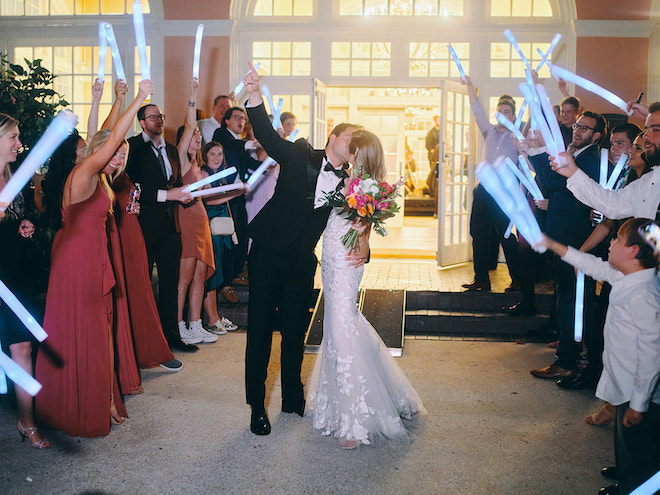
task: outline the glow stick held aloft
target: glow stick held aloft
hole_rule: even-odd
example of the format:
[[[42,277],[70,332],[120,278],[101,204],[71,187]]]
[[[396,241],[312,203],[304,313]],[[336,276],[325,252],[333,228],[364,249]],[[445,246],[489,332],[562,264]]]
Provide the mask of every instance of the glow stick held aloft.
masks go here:
[[[576,296],[575,309],[574,332],[574,338],[575,342],[582,342],[583,332],[584,295],[584,289],[585,277],[584,272],[578,271],[576,281]]]
[[[513,221],[510,221],[505,232],[503,237],[507,240],[510,236],[512,232],[514,225]]]
[[[33,397],[37,394],[42,387],[40,383],[36,381],[33,377],[17,364],[8,356],[4,352],[0,351],[0,367],[13,382],[20,386]]]
[[[515,121],[514,126],[519,129],[521,125],[522,121],[524,115],[528,105],[526,100],[524,100],[521,106]]]
[[[183,188],[183,192],[190,192],[212,182],[216,181],[233,174],[237,172],[236,168],[232,166],[224,170],[218,172],[198,181],[191,184]]]
[[[273,120],[272,124],[274,129],[277,130],[277,128],[281,125],[280,121],[280,117],[283,105],[283,99],[279,98],[277,107],[274,114],[273,115]]]
[[[532,93],[533,91],[526,82],[519,85],[521,92],[527,101],[530,109],[530,112],[540,131],[551,155],[557,159],[560,166],[566,166],[566,162],[565,158],[559,155],[559,149],[548,126],[543,113],[539,105]]]
[[[144,26],[144,19],[141,1],[139,0],[135,0],[132,5],[133,15],[133,21],[140,64],[141,75],[143,80],[151,80],[149,64],[146,51],[146,40]]]
[[[99,63],[98,67],[97,76],[100,82],[103,82],[105,73],[106,58],[107,54],[108,39],[104,22],[100,22],[98,27],[99,45]]]
[[[630,495],[652,495],[656,493],[660,490],[660,472],[658,472],[631,492],[630,491]]]
[[[263,95],[268,103],[271,115],[272,114],[273,114],[275,110],[275,106],[273,102],[272,95],[268,87],[269,86],[263,85],[261,89]]]
[[[543,65],[547,63],[550,55],[561,39],[563,35],[557,33],[554,37],[547,51],[544,53],[539,49],[537,49],[541,56],[541,60],[535,69],[537,73],[542,69]]]
[[[199,71],[201,48],[202,40],[204,28],[204,24],[199,24],[197,28],[195,42],[194,53],[193,70],[192,77],[199,79]]]
[[[62,110],[49,125],[45,132],[30,152],[14,175],[0,192],[0,202],[5,202],[10,203],[30,180],[36,171],[53,153],[73,130],[78,123],[78,119],[71,111]]]
[[[243,91],[244,87],[243,79],[251,72],[249,70],[234,89],[233,93],[236,97]],[[253,64],[254,70],[257,71],[260,67],[260,62],[256,62],[258,63]]]
[[[609,163],[609,150],[606,148],[602,148],[601,151],[600,164],[599,181],[599,185],[605,187],[607,183],[607,175]]]
[[[523,141],[524,137],[521,132],[517,129],[513,123],[502,114],[500,112],[496,112],[495,115],[497,121],[502,125],[508,129],[519,141]]]
[[[286,139],[292,142],[294,142],[299,132],[299,129],[294,129],[294,130],[290,136]]]
[[[235,190],[243,188],[244,184],[241,182],[230,184],[202,190],[192,192],[191,195],[194,198],[224,193]]]
[[[623,170],[629,159],[628,155],[624,153],[621,156],[616,165],[605,186],[606,189],[613,189]]]
[[[246,184],[250,190],[254,185],[261,177],[265,172],[272,164],[277,163],[271,157],[267,157],[249,178]]]
[[[622,99],[608,90],[582,77],[556,65],[552,65],[550,69],[551,73],[557,77],[564,79],[566,81],[571,82],[599,96],[622,110],[628,115],[632,115],[632,111],[627,110],[627,103]]]
[[[449,52],[455,63],[458,69],[462,81],[466,80],[465,79],[465,73],[459,58],[457,54],[451,44],[447,44]]]
[[[4,283],[0,280],[0,297],[15,314],[39,342],[43,342],[47,338],[47,334],[39,324]]]
[[[112,26],[111,24],[105,22],[105,25],[108,43],[110,47],[113,60],[115,68],[117,79],[126,81],[126,78],[118,47]]]
[[[528,161],[526,157],[519,155],[518,159],[520,164],[520,167],[523,171],[528,180],[529,184],[530,184],[536,192],[531,194],[535,200],[541,200],[545,199],[535,179],[532,175],[531,166]]]
[[[523,186],[528,190],[535,200],[539,200],[544,198],[538,198],[536,195],[536,191],[529,181],[518,168],[509,157],[505,158],[505,163],[511,170]]]
[[[565,151],[565,147],[563,137],[551,102],[543,85],[537,84],[535,88],[538,96],[538,100],[552,135],[558,152],[560,153]]]
[[[527,68],[531,69],[531,65],[529,61],[522,51],[516,39],[512,33],[509,29],[504,31],[504,35],[515,50],[518,54]]]

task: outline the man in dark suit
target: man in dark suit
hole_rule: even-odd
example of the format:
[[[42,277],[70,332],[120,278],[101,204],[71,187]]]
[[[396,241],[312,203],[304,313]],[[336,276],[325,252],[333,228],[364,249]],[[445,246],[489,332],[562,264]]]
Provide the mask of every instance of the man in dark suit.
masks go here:
[[[241,107],[230,107],[225,113],[220,126],[213,134],[213,140],[223,145],[227,165],[236,167],[241,181],[245,182],[252,172],[257,169],[261,162],[251,156],[250,151],[257,148],[257,141],[240,139],[246,125],[246,113]],[[244,194],[230,200],[229,204],[234,222],[239,244],[232,249],[234,269],[233,280],[238,279],[244,267],[247,258],[248,248],[248,234],[247,230],[248,220]],[[222,295],[227,299],[223,288]]]
[[[246,359],[246,400],[252,409],[250,430],[257,435],[268,435],[271,429],[265,409],[265,383],[277,308],[279,327],[282,338],[281,363],[282,395],[282,412],[304,414],[305,402],[300,374],[304,347],[304,340],[313,288],[313,280],[317,262],[313,250],[325,227],[331,208],[323,205],[324,193],[333,191],[342,184],[345,173],[343,165],[353,158],[347,148],[352,132],[358,127],[350,124],[340,124],[332,131],[324,150],[314,150],[306,139],[300,139],[293,143],[282,138],[273,128],[264,108],[257,72],[253,68],[244,80],[249,96],[247,111],[257,139],[269,155],[280,164],[280,173],[274,195],[249,225],[249,234],[253,241],[248,262],[250,289]]]
[[[147,104],[139,109],[137,117],[144,132],[129,139],[129,153],[127,161],[126,171],[133,182],[140,185],[142,190],[140,198],[141,209],[138,218],[144,237],[149,264],[149,274],[155,261],[158,271],[159,288],[158,310],[165,337],[173,350],[196,351],[197,346],[187,344],[182,341],[177,328],[177,292],[181,246],[181,241],[177,218],[177,203],[189,203],[193,198],[189,192],[183,192],[177,148],[162,139],[164,116],[155,104]]]
[[[552,239],[561,239],[561,243],[579,249],[593,230],[590,215],[590,208],[579,202],[566,187],[566,178],[552,172],[549,164],[547,152],[530,157],[542,187],[547,193],[549,202],[546,218],[546,232]],[[546,368],[531,370],[532,375],[540,378],[557,379],[575,377],[579,348],[574,339],[575,295],[576,280],[574,268],[556,255],[554,260],[555,272],[556,310],[559,331],[559,345],[555,362]],[[602,137],[607,134],[605,120],[600,114],[586,111],[573,126],[572,142],[567,151],[572,154],[578,167],[597,182],[600,172],[600,151],[598,145]],[[592,292],[594,283],[592,279],[585,281],[585,294]],[[590,306],[585,303],[585,310]]]

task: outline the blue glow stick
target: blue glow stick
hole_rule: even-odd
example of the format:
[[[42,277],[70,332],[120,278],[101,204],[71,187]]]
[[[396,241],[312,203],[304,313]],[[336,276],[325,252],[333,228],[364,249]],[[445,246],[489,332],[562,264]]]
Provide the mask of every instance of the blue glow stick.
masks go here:
[[[513,221],[510,221],[504,234],[504,238],[507,239],[509,238],[512,232],[514,225]]]
[[[606,148],[602,148],[601,151],[600,163],[599,184],[603,187],[605,187],[607,183],[607,176],[609,161],[608,156],[609,158],[609,150]]]
[[[253,187],[256,182],[258,181],[268,168],[270,166],[275,163],[275,160],[268,156],[249,178],[246,183],[246,184],[249,189]]]
[[[451,44],[447,44],[449,52],[453,59],[458,69],[460,76],[462,80],[465,80],[465,73],[459,58],[457,54]]]
[[[33,377],[17,364],[8,356],[4,352],[0,351],[0,367],[12,381],[20,386],[33,397],[37,394],[42,387],[40,383],[36,381]]]
[[[615,167],[610,177],[605,186],[606,189],[613,189],[623,170],[629,159],[628,154],[622,154]]]
[[[244,85],[243,80],[250,72],[249,70],[234,89],[233,93],[235,97],[239,97],[238,96],[242,91],[244,89]],[[253,64],[254,69],[256,72],[260,68],[260,64],[258,61],[257,63]]]
[[[606,89],[586,79],[556,65],[552,65],[550,69],[551,73],[556,76],[573,83],[599,96],[622,110],[628,115],[632,115],[632,111],[627,110],[627,103],[619,97]]]
[[[508,29],[504,31],[504,35],[519,55],[523,62],[527,68],[531,69],[531,65],[529,61],[522,51],[517,41],[511,31]]]
[[[541,200],[545,199],[533,175],[532,176],[531,166],[526,157],[519,155],[518,159],[520,164],[520,168],[522,169],[530,184],[536,192],[531,195],[537,200]]]
[[[99,62],[97,76],[100,82],[103,82],[105,73],[105,69],[108,43],[106,30],[104,22],[99,22],[98,30],[99,42]]]
[[[193,72],[191,77],[199,79],[199,71],[201,48],[202,39],[204,28],[204,24],[199,24],[197,28],[196,35],[194,51]]]
[[[273,120],[272,124],[274,129],[277,130],[277,128],[281,125],[280,121],[280,117],[283,105],[283,99],[279,98],[277,107],[273,116]]]
[[[551,155],[556,158],[560,166],[566,166],[565,158],[560,156],[557,145],[549,128],[539,104],[535,99],[532,93],[532,89],[525,83],[521,83],[519,87],[523,95],[528,102],[530,112],[540,131]]]
[[[133,21],[140,64],[141,75],[143,80],[151,80],[149,64],[146,51],[146,40],[144,26],[144,21],[141,0],[136,0],[132,3],[133,15]]]
[[[239,189],[245,186],[242,182],[237,182],[239,183],[234,183],[216,187],[193,192],[191,197],[199,197],[217,194],[224,193],[230,191]]]
[[[39,342],[43,342],[47,337],[47,334],[39,324],[4,283],[0,279],[0,297],[15,314]]]
[[[2,369],[0,367],[0,394],[4,395],[8,393],[8,388],[6,379],[6,375]],[[2,348],[1,343],[0,341],[0,349]]]
[[[576,294],[575,309],[574,332],[574,338],[575,342],[581,342],[583,335],[583,323],[584,301],[584,289],[585,277],[584,272],[578,271],[576,281]]]
[[[275,110],[275,106],[272,97],[272,95],[269,89],[266,85],[263,85],[261,89],[262,89],[262,93],[268,103],[271,115],[272,114],[274,114]]]
[[[5,202],[10,203],[30,180],[38,168],[46,161],[73,130],[79,120],[71,111],[62,110],[58,114],[49,125],[43,135],[32,149],[19,168],[0,192],[0,202]]]
[[[533,91],[533,95],[537,100],[538,101],[538,96],[536,93],[536,87],[532,74],[531,69],[527,68],[524,71],[527,84]]]
[[[536,191],[529,181],[518,168],[509,157],[505,158],[505,163],[511,170],[523,186],[528,190],[535,200],[539,200],[544,198],[537,198]]]
[[[544,54],[538,47],[537,50],[540,54],[542,58],[535,70],[536,70],[537,74],[542,68],[544,64],[546,64],[551,53],[562,38],[561,34],[557,33],[554,37],[547,51]]]
[[[105,25],[108,43],[110,47],[113,60],[115,68],[117,79],[126,81],[126,78],[124,70],[116,40],[113,29],[111,24],[105,22]]]
[[[543,85],[539,84],[535,88],[538,96],[538,100],[542,110],[543,111],[558,152],[560,153],[565,151],[565,147],[563,138],[556,115],[552,107],[552,104]]]
[[[294,142],[297,135],[298,135],[299,131],[299,129],[294,129],[294,130],[291,135],[287,138],[289,141]]]
[[[519,129],[521,125],[523,116],[524,116],[527,106],[528,105],[526,100],[524,100],[521,106],[517,116],[514,124],[517,129]]]
[[[515,176],[509,168],[503,164],[504,160],[500,157],[496,162],[493,167],[500,179],[503,186],[513,200],[514,216],[510,217],[516,224],[519,228],[518,230],[529,240],[532,245],[542,241],[542,235],[536,221],[530,209],[526,198],[522,192],[518,182]]]
[[[210,183],[228,176],[234,173],[237,171],[236,167],[232,166],[193,183],[183,188],[183,192],[189,192]]]
[[[630,495],[652,495],[656,493],[660,488],[660,471],[646,481],[631,492],[630,491]]]
[[[523,141],[524,137],[520,131],[515,126],[513,122],[512,122],[499,112],[495,112],[496,121],[508,129],[519,141]]]

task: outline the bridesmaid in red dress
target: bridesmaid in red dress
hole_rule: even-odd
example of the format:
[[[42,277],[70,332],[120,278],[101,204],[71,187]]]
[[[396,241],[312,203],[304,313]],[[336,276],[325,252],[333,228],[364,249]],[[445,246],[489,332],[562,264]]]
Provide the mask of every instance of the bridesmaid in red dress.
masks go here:
[[[36,376],[44,387],[36,398],[36,412],[45,425],[58,429],[72,436],[96,437],[109,434],[111,424],[122,424],[127,413],[120,394],[118,372],[115,368],[115,345],[122,354],[117,361],[129,381],[129,389],[137,383],[139,388],[139,377],[135,362],[130,366],[131,356],[124,338],[117,340],[113,334],[114,320],[113,288],[116,282],[108,249],[107,225],[114,221],[110,214],[113,195],[106,177],[125,163],[127,148],[124,138],[141,104],[154,91],[151,80],[142,80],[136,97],[111,131],[105,143],[96,148],[90,143],[88,156],[74,168],[65,183],[62,202],[63,225],[56,235],[52,250],[52,259],[44,322],[44,327],[49,336],[37,355]]]
[[[204,288],[206,281],[215,271],[214,255],[208,217],[203,202],[199,198],[190,204],[179,206],[179,220],[181,232],[182,249],[179,274],[177,315],[179,330],[182,340],[188,344],[211,343],[218,340],[218,336],[202,328],[201,311],[204,298]],[[201,134],[196,125],[195,104],[199,85],[197,79],[191,81],[191,93],[183,129],[179,129],[177,141],[183,184],[188,185],[202,179],[201,167]],[[183,317],[186,297],[188,301],[188,326]]]

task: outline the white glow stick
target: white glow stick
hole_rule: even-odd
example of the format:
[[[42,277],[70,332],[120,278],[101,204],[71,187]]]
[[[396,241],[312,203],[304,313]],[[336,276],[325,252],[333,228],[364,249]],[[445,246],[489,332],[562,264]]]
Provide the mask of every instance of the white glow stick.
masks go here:
[[[258,181],[268,168],[268,167],[277,162],[270,157],[267,157],[257,169],[250,177],[247,181],[248,188],[252,188],[257,181]]]
[[[465,80],[465,73],[459,58],[453,47],[449,44],[447,44],[449,52],[453,59],[458,69],[460,76],[462,80]]]
[[[574,332],[574,338],[575,342],[582,342],[583,332],[583,323],[584,301],[584,289],[585,277],[584,272],[578,271],[576,281],[576,294],[575,309]]]
[[[510,236],[512,232],[514,225],[513,221],[510,221],[505,232],[503,237],[507,240]]]
[[[273,115],[273,120],[272,124],[274,129],[277,130],[277,128],[281,125],[280,121],[280,117],[283,105],[283,99],[279,98],[277,107],[274,114]]]
[[[36,381],[33,377],[17,364],[8,356],[4,352],[0,351],[0,368],[4,370],[7,376],[13,381],[20,386],[33,397],[37,394],[42,387],[40,383]]]
[[[537,200],[541,200],[545,199],[533,175],[532,176],[531,166],[526,157],[519,155],[518,159],[522,169],[530,184],[536,192],[531,195]]]
[[[105,23],[107,38],[111,51],[115,68],[116,75],[118,80],[126,80],[126,78],[124,70],[116,40],[113,29],[111,24]]]
[[[199,69],[201,49],[202,38],[203,34],[204,26],[203,24],[199,24],[197,28],[195,43],[194,53],[193,70],[192,77],[199,79]]]
[[[613,189],[621,173],[628,161],[629,157],[626,153],[622,154],[615,167],[610,177],[605,186],[606,189]]]
[[[522,122],[522,119],[525,113],[527,106],[528,105],[526,100],[524,100],[521,106],[517,116],[514,124],[515,128],[519,129]]]
[[[225,185],[216,187],[192,192],[192,197],[199,197],[217,194],[224,193],[230,191],[239,189],[244,187],[244,184],[241,182]]]
[[[627,110],[627,103],[619,97],[606,89],[586,79],[556,65],[552,65],[550,69],[552,74],[565,80],[573,83],[601,97],[622,110],[628,115],[632,115],[632,111]]]
[[[536,85],[535,85],[531,70],[530,68],[526,68],[524,71],[527,84],[534,91],[533,94],[536,99],[538,96],[536,93]]]
[[[565,147],[563,138],[556,115],[546,91],[543,85],[537,83],[536,88],[539,103],[543,111],[558,152],[560,153],[565,151]]]
[[[238,171],[234,166],[228,168],[213,174],[205,178],[191,184],[190,184],[183,189],[184,192],[189,192],[210,183],[228,176]]]
[[[537,102],[532,94],[532,89],[525,83],[520,83],[519,87],[523,95],[528,102],[530,112],[540,131],[551,155],[557,159],[560,166],[566,166],[566,162],[565,157],[559,156],[559,151],[538,102]]]
[[[107,52],[108,39],[104,22],[100,22],[98,27],[99,45],[99,62],[97,76],[100,82],[103,82],[105,73],[105,69]]]
[[[261,89],[263,95],[268,103],[270,112],[272,114],[274,114],[275,108],[275,106],[273,102],[272,95],[267,85],[263,85]]]
[[[47,334],[39,324],[4,283],[0,280],[0,297],[15,314],[39,342],[43,342],[47,337]]]
[[[299,129],[294,129],[294,130],[291,135],[287,138],[289,141],[294,142],[299,132]]]
[[[515,126],[513,122],[512,122],[499,112],[495,112],[496,121],[508,129],[519,141],[523,141],[524,137],[521,133]]]
[[[537,197],[536,191],[529,181],[518,168],[514,162],[509,158],[505,158],[505,163],[511,170],[515,175],[522,185],[528,190],[535,200],[543,199],[543,197]]]
[[[233,93],[235,97],[239,97],[238,96],[242,91],[244,89],[244,85],[243,80],[251,71],[248,71],[235,88],[234,87]],[[258,62],[254,64],[253,63],[254,70],[257,71],[260,67],[260,63]]]
[[[146,40],[144,26],[144,21],[141,0],[136,0],[132,3],[133,15],[133,21],[140,63],[140,68],[143,81],[151,79],[149,64],[146,51]]]
[[[544,54],[540,49],[536,49],[542,57],[541,60],[535,69],[537,73],[541,70],[544,64],[546,64],[551,53],[562,38],[561,34],[557,33],[553,39],[548,49]]]
[[[504,31],[504,35],[519,55],[523,62],[527,68],[531,69],[531,65],[529,61],[522,51],[517,41],[511,31],[508,29]]]
[[[43,135],[32,149],[19,168],[0,192],[0,202],[5,202],[10,203],[30,180],[36,171],[53,153],[73,130],[79,120],[71,111],[62,110],[58,114],[49,125]]]
[[[599,185],[605,187],[607,183],[607,176],[609,161],[609,151],[606,147],[601,149],[600,166]]]
[[[642,484],[633,490],[629,495],[652,495],[656,493],[660,488],[660,472],[658,472]]]

